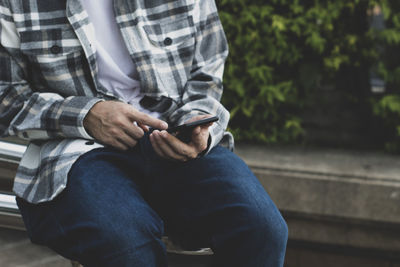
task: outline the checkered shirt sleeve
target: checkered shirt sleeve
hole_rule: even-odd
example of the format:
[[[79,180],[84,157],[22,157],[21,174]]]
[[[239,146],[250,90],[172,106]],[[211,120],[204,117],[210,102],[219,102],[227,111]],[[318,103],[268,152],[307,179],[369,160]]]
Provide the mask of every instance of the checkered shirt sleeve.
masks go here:
[[[228,46],[227,41],[218,13],[214,0],[196,1],[201,6],[195,10],[201,11],[201,17],[198,13],[199,18],[196,27],[196,34],[195,39],[196,45],[191,73],[184,89],[184,93],[182,99],[183,105],[174,111],[169,120],[176,121],[180,124],[197,115],[211,114],[219,117],[219,121],[210,128],[211,141],[208,151],[220,142],[224,135],[229,121],[229,113],[220,102],[223,90],[222,79],[223,78],[224,64],[228,55]]]
[[[45,140],[59,138],[84,138],[91,139],[90,135],[87,134],[83,126],[83,120],[89,109],[100,100],[92,97],[82,96],[71,96],[65,98],[58,94],[47,92],[34,92],[25,77],[27,72],[26,63],[24,58],[19,51],[20,43],[20,37],[17,32],[10,10],[6,1],[1,0],[0,5],[0,116],[0,136],[16,135],[21,138],[31,140]],[[68,67],[64,69],[68,72]]]

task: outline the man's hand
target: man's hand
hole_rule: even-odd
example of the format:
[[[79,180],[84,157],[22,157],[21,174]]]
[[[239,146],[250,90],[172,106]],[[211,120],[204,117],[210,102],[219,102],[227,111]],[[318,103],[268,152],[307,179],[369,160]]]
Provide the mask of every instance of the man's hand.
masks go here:
[[[168,159],[176,161],[180,161],[185,162],[196,157],[207,148],[208,140],[209,136],[209,132],[208,128],[213,124],[209,122],[209,124],[197,127],[193,129],[192,134],[191,142],[187,144],[183,142],[176,137],[170,134],[166,131],[161,131],[155,130],[150,136],[150,140],[155,151],[159,156]],[[200,115],[202,116],[197,116],[188,121],[190,122],[210,117],[209,115]]]
[[[99,102],[92,107],[86,116],[83,123],[85,128],[90,135],[103,144],[108,145],[121,150],[126,150],[137,145],[137,140],[143,137],[145,131],[149,130],[148,126],[159,129],[167,129],[169,125],[165,122],[138,111],[128,104],[115,101],[102,101],[104,102]]]

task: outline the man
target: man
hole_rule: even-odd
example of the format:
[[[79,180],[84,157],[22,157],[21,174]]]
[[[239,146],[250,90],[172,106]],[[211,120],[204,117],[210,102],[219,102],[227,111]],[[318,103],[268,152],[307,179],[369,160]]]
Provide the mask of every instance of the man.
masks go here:
[[[21,161],[14,184],[14,190],[29,236],[34,243],[46,245],[67,258],[79,261],[86,266],[167,266],[165,247],[161,241],[164,230],[188,246],[198,247],[209,246],[214,250],[215,266],[282,266],[286,247],[287,227],[279,212],[260,184],[244,163],[227,149],[217,145],[225,138],[232,147],[232,139],[225,131],[230,115],[221,104],[223,66],[228,53],[226,40],[213,0],[7,0],[0,0],[0,132],[2,136],[15,135],[30,141],[27,151]],[[167,127],[211,116],[216,115],[220,120],[213,124],[196,127],[191,134],[191,140],[185,143],[166,131]]]

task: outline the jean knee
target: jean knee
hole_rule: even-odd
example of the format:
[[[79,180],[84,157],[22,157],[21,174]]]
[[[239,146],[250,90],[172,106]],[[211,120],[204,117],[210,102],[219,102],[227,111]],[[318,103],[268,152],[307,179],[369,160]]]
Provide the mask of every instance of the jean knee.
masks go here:
[[[110,227],[106,225],[99,229],[100,234],[107,243],[112,247],[121,249],[126,248],[131,248],[144,247],[148,244],[160,242],[163,234],[163,226],[162,222],[152,222],[141,220],[134,223],[127,223],[123,225],[117,225],[117,227]]]
[[[161,225],[156,227],[143,223],[136,223],[129,226],[128,225],[115,227],[105,223],[100,226],[95,228],[88,239],[91,244],[82,251],[81,262],[88,266],[163,266],[166,261],[165,248],[161,240],[162,232]]]
[[[260,247],[269,247],[274,246],[278,250],[285,250],[288,238],[288,227],[285,220],[279,212],[280,211],[275,210],[272,212],[265,211],[258,209],[250,209],[249,214],[249,236],[253,236],[254,240],[258,243]]]
[[[284,249],[285,249],[287,244],[288,238],[288,233],[289,233],[287,224],[283,217],[282,217],[280,213],[279,216],[277,214],[277,218],[276,222],[272,228],[273,235],[272,233],[272,235],[273,243],[277,245],[277,247]]]

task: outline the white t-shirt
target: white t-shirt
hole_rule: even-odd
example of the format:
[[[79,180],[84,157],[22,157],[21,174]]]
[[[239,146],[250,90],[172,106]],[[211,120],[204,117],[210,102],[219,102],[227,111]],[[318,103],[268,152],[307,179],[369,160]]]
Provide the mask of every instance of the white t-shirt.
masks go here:
[[[97,52],[96,54],[98,65],[98,81],[108,90],[119,96],[125,101],[133,106],[140,111],[155,117],[160,117],[159,113],[150,111],[143,108],[138,102],[145,96],[140,92],[140,82],[137,80],[138,76],[135,65],[129,53],[115,19],[113,0],[83,0],[82,3],[89,16],[90,21],[94,27],[96,40],[91,40],[96,47]]]

